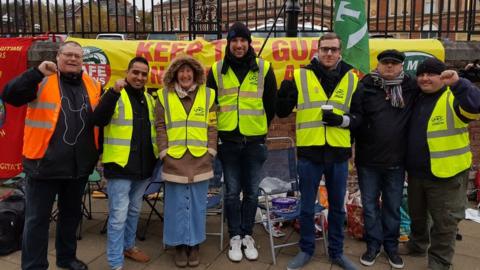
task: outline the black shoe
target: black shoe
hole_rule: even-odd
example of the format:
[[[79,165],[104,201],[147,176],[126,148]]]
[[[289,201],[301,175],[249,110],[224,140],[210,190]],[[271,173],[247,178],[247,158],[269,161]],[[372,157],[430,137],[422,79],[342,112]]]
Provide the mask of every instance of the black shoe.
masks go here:
[[[360,261],[362,265],[368,266],[372,266],[375,262],[380,253],[379,251],[376,252],[372,250],[368,250],[360,257]]]
[[[388,260],[390,265],[394,268],[396,269],[400,269],[404,268],[404,263],[402,258],[396,253],[387,253]]]
[[[58,264],[57,262],[57,266],[61,268],[72,270],[88,270],[88,266],[83,262],[77,259],[75,259],[65,264]]]

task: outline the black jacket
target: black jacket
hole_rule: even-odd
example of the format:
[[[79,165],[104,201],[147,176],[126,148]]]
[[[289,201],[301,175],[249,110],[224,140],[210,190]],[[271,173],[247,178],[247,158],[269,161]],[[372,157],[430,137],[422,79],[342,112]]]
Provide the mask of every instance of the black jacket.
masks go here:
[[[115,163],[104,163],[104,174],[107,179],[114,179],[118,178],[136,180],[142,180],[151,177],[155,166],[156,160],[153,150],[151,134],[151,123],[149,119],[148,105],[144,95],[144,91],[136,89],[129,85],[127,85],[124,91],[126,91],[130,100],[132,106],[133,116],[133,129],[128,162],[124,168]],[[94,112],[94,118],[95,124],[102,127],[109,124],[114,113],[117,102],[121,95],[112,90],[105,92]]]
[[[446,89],[446,86],[438,92],[431,94],[420,93],[415,101],[413,115],[409,124],[408,141],[406,169],[409,175],[420,178],[433,178],[431,171],[429,150],[427,142],[427,128],[429,119],[438,100]],[[454,109],[455,113],[463,122],[467,123],[473,120],[466,117],[461,113],[460,108],[465,111],[471,114],[480,114],[480,90],[466,79],[461,78],[457,83],[450,88],[454,96]]]
[[[38,179],[75,179],[87,177],[91,174],[98,159],[98,152],[95,146],[93,129],[94,125],[92,119],[93,114],[86,89],[82,82],[81,72],[78,74],[61,74],[60,78],[61,94],[61,104],[62,108],[54,131],[45,154],[43,158],[34,160],[25,158],[23,159],[24,172],[30,177]],[[3,98],[6,102],[15,106],[21,106],[37,99],[37,87],[44,77],[42,73],[36,68],[31,68],[8,83],[5,87],[3,94]]]
[[[237,59],[231,54],[227,48],[222,69],[222,74],[225,74],[231,67],[241,85],[243,81],[250,70],[254,71],[258,71],[259,68],[256,62],[256,57],[252,47],[250,46],[246,56],[241,59]],[[264,80],[264,92],[262,98],[268,125],[270,124],[275,115],[275,102],[277,91],[276,79],[271,65]],[[245,136],[240,133],[238,126],[232,131],[218,131],[219,140],[226,141],[238,142],[247,141],[257,141],[262,142],[265,140],[265,136]],[[218,87],[213,75],[212,69],[210,69],[207,78],[206,86],[216,91],[216,102],[218,105]]]
[[[352,100],[350,113],[355,116],[351,126],[353,135],[355,140],[355,161],[356,165],[365,166],[385,167],[403,166],[405,161],[407,138],[408,123],[413,110],[413,103],[419,91],[415,80],[406,75],[402,83],[402,94],[405,106],[404,108],[396,108],[392,106],[390,100],[386,100],[386,92],[379,87],[374,85],[371,75],[366,75],[359,84],[357,91]]]
[[[327,144],[323,146],[319,146],[297,147],[297,154],[299,158],[305,158],[317,163],[332,162],[342,162],[347,160],[351,155],[351,148],[333,147]],[[326,70],[320,63],[317,58],[313,58],[310,64],[304,67],[313,71],[320,82],[326,93],[327,97],[330,97],[337,85],[348,71],[352,69],[352,67],[341,60],[334,70]],[[294,80],[284,80],[281,85],[277,98],[276,107],[276,113],[279,118],[288,117],[298,102],[298,91]]]

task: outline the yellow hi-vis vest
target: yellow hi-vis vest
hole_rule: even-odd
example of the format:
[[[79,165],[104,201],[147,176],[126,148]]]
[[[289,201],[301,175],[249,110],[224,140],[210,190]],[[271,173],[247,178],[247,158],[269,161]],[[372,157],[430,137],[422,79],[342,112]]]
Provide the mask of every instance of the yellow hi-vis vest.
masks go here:
[[[183,105],[175,91],[164,89],[162,95],[159,99],[165,111],[165,119],[168,141],[168,147],[167,154],[173,158],[180,159],[188,149],[191,154],[196,157],[201,157],[207,152],[208,140],[208,124],[212,117],[216,116],[208,114],[215,100],[215,92],[204,85],[200,85],[193,104],[188,115],[187,114]]]
[[[259,71],[254,71],[250,70],[244,79],[241,86],[233,70],[230,67],[225,75],[221,74],[223,61],[216,62],[212,67],[212,72],[218,88],[218,101],[219,105],[218,112],[217,127],[219,131],[232,131],[238,126],[241,134],[247,136],[255,136],[267,134],[268,130],[267,120],[263,105],[264,81],[270,66],[270,62],[257,58],[256,60],[259,67]]]
[[[128,162],[133,131],[133,112],[129,97],[125,89],[120,92],[120,97],[117,102],[114,113],[110,122],[107,126],[104,127],[104,134],[103,155],[102,162],[105,163],[114,162],[124,168]],[[154,154],[158,159],[158,149],[156,141],[156,131],[154,123],[155,119],[155,114],[154,110],[155,106],[155,102],[152,96],[145,92],[144,95],[148,107],[151,132],[151,138]]]
[[[345,74],[333,92],[329,99],[316,76],[312,70],[300,68],[294,71],[294,78],[298,92],[297,110],[296,119],[296,132],[297,146],[322,146],[326,144],[335,147],[351,147],[351,141],[349,129],[342,128],[338,127],[324,126],[322,120],[322,113],[321,106],[327,104],[334,106],[333,112],[342,115],[349,112],[352,96],[357,87],[358,82],[358,78],[351,70]]]
[[[431,171],[434,176],[441,178],[446,178],[451,177],[469,168],[472,162],[472,154],[470,150],[470,145],[467,125],[455,113],[453,103],[455,102],[449,87],[447,89],[438,100],[432,113],[429,119],[427,130],[427,142],[429,147]]]

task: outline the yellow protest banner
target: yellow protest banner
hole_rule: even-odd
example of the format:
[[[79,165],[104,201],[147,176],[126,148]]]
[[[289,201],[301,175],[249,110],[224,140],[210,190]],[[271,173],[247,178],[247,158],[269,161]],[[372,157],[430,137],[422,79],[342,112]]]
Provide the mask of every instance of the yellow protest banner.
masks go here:
[[[106,87],[112,86],[116,80],[124,77],[130,59],[136,56],[143,56],[149,61],[151,69],[146,87],[157,88],[161,87],[163,73],[174,58],[180,55],[190,55],[202,63],[207,72],[215,62],[223,59],[227,42],[225,40],[207,41],[203,39],[198,39],[191,41],[138,40],[130,41],[104,40],[69,38],[68,40],[76,41],[81,44],[84,50],[84,70],[90,75],[98,80]],[[292,78],[294,69],[308,64],[315,55],[317,50],[318,38],[269,38],[260,57],[271,62],[277,79],[277,86],[283,80]],[[414,71],[419,62],[425,57],[434,56],[442,60],[444,59],[444,47],[438,40],[411,40],[389,39],[371,39],[370,44],[370,56],[371,70],[376,66],[376,55],[385,49],[397,49],[407,54],[404,68],[408,72]],[[264,42],[264,38],[253,38],[252,45],[257,54]]]

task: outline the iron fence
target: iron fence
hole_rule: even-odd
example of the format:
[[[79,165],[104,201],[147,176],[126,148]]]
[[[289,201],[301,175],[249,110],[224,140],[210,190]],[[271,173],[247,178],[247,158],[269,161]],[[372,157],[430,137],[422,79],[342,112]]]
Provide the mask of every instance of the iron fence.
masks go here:
[[[321,32],[333,31],[334,0],[207,0],[24,0],[1,0],[0,11],[2,18],[0,29],[0,36],[27,36],[52,33],[94,38],[98,33],[120,33],[132,38],[147,38],[147,34],[157,34],[155,38],[162,38],[162,34],[171,37],[174,33],[176,38],[192,39],[199,35],[209,39],[215,39],[223,36],[233,21],[243,21],[257,36],[265,36],[274,24],[274,18],[279,17],[272,32],[274,36],[284,36],[287,30],[287,14],[291,12],[298,16],[298,36],[317,36]],[[480,0],[365,0],[369,31],[372,36],[411,38],[427,38],[469,39],[480,34]]]

